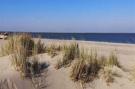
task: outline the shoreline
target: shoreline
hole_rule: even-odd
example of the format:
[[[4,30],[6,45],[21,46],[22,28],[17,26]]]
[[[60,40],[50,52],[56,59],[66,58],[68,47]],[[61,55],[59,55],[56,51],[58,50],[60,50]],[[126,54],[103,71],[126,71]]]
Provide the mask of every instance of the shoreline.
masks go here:
[[[67,42],[67,41],[71,42],[75,41],[81,43],[85,43],[83,42],[88,43],[93,43],[91,44],[95,43],[93,44],[97,43],[98,44],[108,45],[112,44],[110,45],[114,45],[117,46],[115,45],[122,46],[135,46],[135,44],[131,43],[120,43],[110,42],[96,41],[92,41],[78,40],[73,40],[59,39],[53,39],[41,38],[41,40],[55,41],[58,41],[63,42],[61,41]],[[39,38],[35,38],[33,39],[37,39]]]

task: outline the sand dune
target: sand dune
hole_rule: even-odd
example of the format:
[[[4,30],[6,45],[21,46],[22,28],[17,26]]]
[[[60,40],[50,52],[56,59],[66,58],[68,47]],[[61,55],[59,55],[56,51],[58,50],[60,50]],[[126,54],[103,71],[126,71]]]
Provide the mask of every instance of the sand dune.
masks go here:
[[[6,79],[13,83],[16,89],[35,89],[35,87],[39,85],[39,89],[82,89],[81,84],[73,82],[69,77],[70,67],[68,68],[62,68],[58,70],[57,71],[54,67],[57,61],[57,59],[61,58],[61,54],[56,56],[57,57],[52,58],[45,53],[44,54],[40,54],[39,57],[40,62],[46,62],[49,66],[45,69],[44,70],[40,77],[34,79],[32,79],[37,81],[33,83],[31,79],[25,79],[21,78],[20,74],[16,71],[14,69],[11,64],[10,58],[10,54],[9,56],[0,57],[0,79],[2,80]],[[111,53],[110,52],[114,51],[117,53],[118,57],[118,59],[124,70],[119,69],[115,68],[113,69],[116,71],[122,76],[118,77],[115,77],[115,81],[112,83],[108,85],[106,83],[102,78],[97,78],[92,82],[88,83],[85,88],[88,89],[135,89],[135,84],[132,80],[132,75],[131,77],[130,71],[131,73],[134,65],[135,67],[135,45],[133,44],[120,44],[114,43],[96,42],[91,42],[81,41],[77,41],[79,44],[81,49],[81,47],[83,47],[89,50],[92,48],[95,48],[100,56],[101,53],[107,56]],[[62,45],[66,43],[70,43],[72,41],[56,40],[42,39],[43,43],[44,41],[46,45],[53,43]],[[4,44],[6,42],[1,40],[0,43],[0,45]],[[10,83],[9,85],[11,85]]]

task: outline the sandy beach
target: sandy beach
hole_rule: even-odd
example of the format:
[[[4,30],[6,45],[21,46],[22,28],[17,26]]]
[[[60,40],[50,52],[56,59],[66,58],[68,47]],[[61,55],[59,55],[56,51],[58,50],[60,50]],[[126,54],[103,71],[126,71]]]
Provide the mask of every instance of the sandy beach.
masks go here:
[[[42,73],[40,77],[36,78],[34,79],[36,79],[38,83],[37,83],[33,86],[33,85],[31,80],[26,78],[26,79],[21,78],[18,72],[14,70],[14,69],[11,64],[10,59],[11,55],[5,56],[0,57],[0,79],[2,80],[7,79],[9,83],[8,82],[9,86],[14,85],[15,89],[35,89],[34,87],[36,84],[37,84],[41,85],[40,89],[82,89],[81,85],[78,83],[73,82],[69,77],[70,67],[66,68],[62,68],[58,70],[57,70],[54,68],[56,63],[59,58],[61,58],[62,54],[59,54],[52,58],[46,53],[45,53],[37,55],[39,56],[39,60],[42,64],[42,62],[46,62],[48,65],[48,66]],[[102,78],[97,78],[93,81],[89,83],[87,83],[85,88],[88,89],[135,89],[135,83],[133,80],[132,75],[132,71],[134,67],[135,69],[135,44],[130,44],[114,43],[100,42],[82,41],[74,41],[78,43],[80,48],[83,48],[89,51],[92,49],[94,49],[97,51],[98,55],[102,55],[109,56],[109,55],[111,52],[115,52],[117,54],[118,60],[120,63],[123,69],[124,70],[115,68],[113,69],[118,72],[120,76],[121,77],[115,77],[115,81],[108,86]],[[46,46],[47,45],[53,44],[58,45],[69,44],[73,41],[65,40],[56,40],[46,39],[42,39],[42,42],[44,42]],[[0,40],[0,46],[5,44],[6,42],[6,40]]]

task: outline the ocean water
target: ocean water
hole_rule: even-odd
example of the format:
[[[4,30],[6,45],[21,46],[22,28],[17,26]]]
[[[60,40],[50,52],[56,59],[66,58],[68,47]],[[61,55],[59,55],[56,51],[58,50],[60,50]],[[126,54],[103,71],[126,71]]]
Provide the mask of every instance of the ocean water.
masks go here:
[[[70,40],[74,39],[77,40],[92,41],[108,42],[117,43],[126,43],[135,44],[135,33],[30,33],[35,37],[41,36],[42,38],[53,39],[63,39]]]
[[[40,36],[41,38],[54,39],[69,40],[75,39],[76,40],[91,41],[96,41],[105,42],[120,43],[124,43],[135,44],[135,33],[37,33],[29,32],[29,34],[30,34],[34,37],[38,37]],[[8,32],[11,34],[13,34],[13,32]],[[17,31],[16,33],[18,33]]]

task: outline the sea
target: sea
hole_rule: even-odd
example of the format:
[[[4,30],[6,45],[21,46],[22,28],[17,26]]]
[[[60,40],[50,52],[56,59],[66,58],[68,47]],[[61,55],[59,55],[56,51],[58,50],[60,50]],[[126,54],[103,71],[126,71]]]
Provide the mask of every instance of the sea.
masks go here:
[[[29,34],[30,34],[34,37],[39,37],[48,39],[52,39],[67,40],[74,40],[72,39],[76,40],[91,41],[107,42],[116,43],[124,43],[131,44],[135,44],[135,33],[47,33],[47,32],[45,33],[41,32],[43,33],[35,32],[29,32]],[[14,32],[9,32],[12,33]]]

